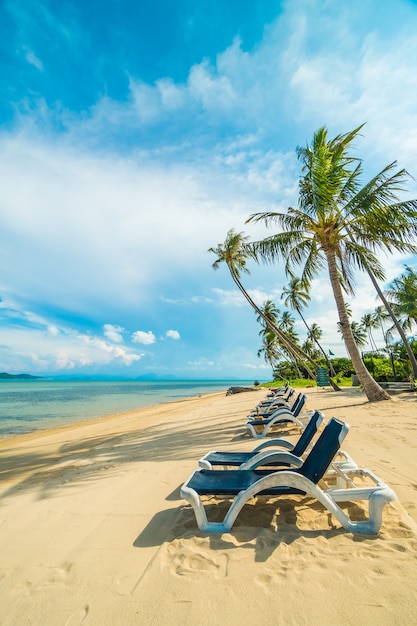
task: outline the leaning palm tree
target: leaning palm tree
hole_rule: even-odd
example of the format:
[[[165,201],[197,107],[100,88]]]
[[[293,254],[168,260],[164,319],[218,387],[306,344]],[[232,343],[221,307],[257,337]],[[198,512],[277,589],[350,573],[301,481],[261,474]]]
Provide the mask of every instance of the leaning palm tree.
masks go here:
[[[227,234],[224,244],[220,244],[208,250],[217,255],[217,259],[212,265],[213,269],[218,269],[221,263],[225,262],[230,272],[234,282],[245,298],[259,316],[263,319],[265,323],[277,336],[282,346],[297,358],[305,359],[312,364],[317,371],[319,366],[298,346],[274,323],[269,319],[261,309],[257,306],[243,286],[240,279],[241,272],[250,273],[246,266],[248,255],[246,247],[248,238],[241,233],[236,233],[232,228]],[[315,377],[310,370],[310,375],[314,380]]]
[[[288,286],[283,288],[281,299],[284,299],[284,304],[290,307],[298,313],[307,329],[309,335],[311,330],[302,313],[302,309],[307,305],[310,300],[310,296],[306,287],[298,277],[293,276],[290,281]],[[336,374],[333,367],[324,350],[319,342],[320,337],[312,337],[313,340],[319,348],[325,359],[332,377]],[[336,383],[330,379],[332,386],[335,390],[339,391],[340,389]]]
[[[386,348],[388,347],[387,336],[387,331],[385,328],[384,323],[390,316],[386,309],[383,305],[380,305],[375,308],[374,315],[375,318],[378,322],[382,334],[384,339],[385,347]]]
[[[353,275],[355,269],[370,270],[377,279],[384,279],[383,267],[377,256],[376,252],[397,250],[404,252],[415,251],[414,241],[417,231],[417,200],[399,202],[396,195],[406,175],[405,169],[392,174],[395,163],[390,164],[362,188],[359,180],[362,170],[361,162],[348,154],[348,148],[361,129],[363,126],[329,140],[326,128],[318,129],[313,138],[312,145],[297,149],[298,158],[302,163],[302,174],[299,184],[299,199],[298,208],[289,208],[286,213],[268,212],[253,214],[248,221],[279,225],[280,232],[248,246],[249,251],[255,259],[270,262],[283,258],[288,276],[293,277],[296,267],[302,266],[301,280],[309,287],[312,279],[327,267],[338,312],[343,338],[354,368],[369,401],[389,400],[390,396],[373,378],[365,366],[351,328],[344,299],[344,292],[355,294]]]
[[[371,313],[367,313],[362,316],[361,320],[361,324],[366,331],[368,335],[369,344],[371,348],[371,350],[377,352],[378,350],[375,340],[372,333],[372,329],[378,328],[379,324],[379,320],[375,315]]]
[[[268,330],[262,334],[262,345],[257,354],[260,359],[263,355],[264,361],[269,364],[273,373],[279,358],[279,347],[278,340],[275,334]]]
[[[294,276],[291,279],[288,285],[283,288],[281,297],[284,301],[285,306],[289,307],[296,311],[301,318],[308,331],[309,327],[305,319],[302,314],[302,310],[307,306],[311,298],[304,284],[299,278]]]
[[[279,339],[275,333],[266,325],[264,318],[258,315],[257,320],[262,326],[260,333],[262,340],[262,346],[258,353],[258,357],[263,355],[266,361],[271,365],[273,372],[275,371],[274,364],[278,359],[279,355],[282,354],[293,363],[300,379],[301,376],[297,359],[291,351],[281,344]],[[280,319],[280,311],[271,300],[266,300],[261,308],[265,316],[277,327],[285,331]],[[296,340],[291,336],[286,332],[290,339]]]

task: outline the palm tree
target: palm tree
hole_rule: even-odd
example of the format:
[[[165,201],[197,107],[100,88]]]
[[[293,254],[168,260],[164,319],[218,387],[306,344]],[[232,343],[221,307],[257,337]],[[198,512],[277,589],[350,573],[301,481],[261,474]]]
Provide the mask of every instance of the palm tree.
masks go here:
[[[260,334],[262,334],[262,347],[259,349],[257,354],[260,359],[262,355],[266,362],[270,365],[273,372],[275,368],[276,363],[279,357],[279,346],[277,336],[271,331],[263,329]]]
[[[303,350],[307,353],[313,358],[316,359],[320,358],[320,352],[316,347],[315,343],[311,340],[310,339],[306,339],[302,345]]]
[[[246,243],[248,238],[241,233],[236,233],[232,228],[227,234],[224,244],[219,244],[214,248],[208,250],[218,256],[212,267],[217,270],[221,263],[225,262],[236,285],[248,302],[262,319],[272,332],[276,334],[281,344],[297,358],[303,358],[310,362],[318,370],[318,365],[302,349],[289,339],[289,337],[272,322],[256,304],[244,288],[240,280],[240,272],[250,273],[245,264],[248,257]],[[315,375],[311,373],[313,380]]]
[[[255,259],[270,262],[280,258],[284,260],[287,273],[292,278],[296,266],[303,266],[301,279],[308,287],[313,278],[327,267],[337,308],[344,342],[361,385],[370,401],[389,400],[390,396],[372,377],[365,366],[351,329],[342,291],[355,295],[353,275],[355,269],[368,270],[378,279],[384,279],[383,268],[376,255],[378,251],[414,252],[416,248],[412,243],[417,232],[417,200],[399,202],[396,195],[407,173],[403,170],[393,173],[396,162],[389,165],[364,186],[360,187],[361,162],[348,154],[348,148],[363,126],[329,140],[327,129],[323,127],[314,134],[312,145],[297,148],[298,157],[302,164],[302,174],[299,184],[299,199],[298,208],[289,208],[286,213],[268,212],[253,214],[248,221],[263,222],[268,226],[272,223],[278,224],[280,232],[248,246],[250,252]]]
[[[262,338],[262,346],[260,350],[258,350],[258,357],[264,356],[266,362],[271,365],[272,370],[274,370],[274,364],[277,360],[281,348],[277,336],[264,322],[264,318],[258,315],[257,320],[262,326],[261,330],[259,334]],[[272,301],[269,300],[264,303],[262,309],[264,314],[272,323],[276,324],[279,316],[280,312]]]
[[[310,296],[306,287],[300,279],[294,276],[291,279],[288,286],[283,288],[281,299],[284,299],[284,304],[290,307],[298,313],[307,329],[309,336],[311,330],[302,313],[302,309],[306,306],[310,300]],[[333,367],[324,350],[319,342],[320,337],[311,337],[322,353],[330,370],[331,375],[335,377],[335,372]],[[334,381],[331,381],[332,387],[336,390],[341,390]]]
[[[390,318],[390,315],[385,307],[380,305],[374,310],[374,318],[378,321],[384,340],[384,350],[389,356],[391,364],[393,375],[394,382],[396,379],[396,371],[393,353],[389,341],[389,331],[385,329],[383,322],[389,318]]]
[[[410,266],[406,266],[406,272],[399,277],[393,280],[386,292],[391,304],[395,309],[402,322],[402,328],[411,331],[413,324],[417,324],[417,274]]]
[[[373,328],[377,328],[379,325],[379,321],[377,317],[371,313],[362,315],[364,316],[361,319],[361,324],[367,332],[370,346],[372,351],[378,351],[378,349],[373,336],[372,331]]]
[[[279,353],[284,353],[293,363],[300,379],[301,376],[297,360],[291,351],[281,344],[277,336],[266,324],[263,317],[258,314],[257,321],[263,326],[259,334],[263,337],[263,346],[258,352],[258,357],[263,355],[266,361],[269,362],[274,372],[273,362],[276,361]],[[285,322],[283,325],[280,311],[271,300],[266,300],[261,309],[266,317],[276,326],[285,332],[288,337],[295,341],[294,337],[287,331],[291,329],[285,329]],[[310,375],[314,376],[310,371]]]
[[[297,338],[294,328],[295,319],[292,317],[289,311],[283,311],[280,318],[279,323],[281,328],[287,332],[292,334],[293,337]]]
[[[358,347],[364,347],[367,343],[367,333],[365,328],[362,324],[355,321],[350,322],[350,326],[355,342]],[[343,331],[342,326],[338,322],[338,330],[343,336]]]
[[[387,320],[390,316],[385,307],[381,305],[380,305],[375,308],[374,315],[375,318],[378,322],[384,339],[385,347],[386,349],[388,346],[387,337],[387,333],[385,329],[384,324],[383,322]]]
[[[410,344],[407,338],[402,325],[396,315],[393,307],[385,296],[376,279],[371,270],[367,266],[365,268],[372,283],[389,316],[391,317],[395,328],[399,335],[402,341],[411,366],[414,378],[417,378],[417,360]]]
[[[304,285],[300,279],[296,277],[292,277],[288,286],[284,287],[282,291],[281,297],[284,301],[285,306],[289,307],[296,311],[301,318],[308,331],[309,327],[305,319],[302,314],[302,309],[307,305],[310,300],[310,296]]]

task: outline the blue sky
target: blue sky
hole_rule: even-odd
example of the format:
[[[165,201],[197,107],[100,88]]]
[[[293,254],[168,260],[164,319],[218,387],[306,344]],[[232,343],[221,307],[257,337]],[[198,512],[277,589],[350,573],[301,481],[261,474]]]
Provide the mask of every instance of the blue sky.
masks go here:
[[[0,371],[46,374],[139,376],[149,372],[184,377],[270,379],[270,369],[256,356],[260,345],[257,318],[236,290],[226,268],[213,271],[209,248],[223,242],[230,227],[255,238],[269,234],[259,225],[244,224],[251,213],[271,209],[283,210],[296,203],[299,168],[294,149],[310,141],[315,130],[326,124],[332,136],[367,123],[355,146],[369,178],[395,159],[417,179],[417,3],[406,0],[352,0],[348,3],[325,0],[210,0],[112,0],[102,1],[4,0],[0,5],[0,178]],[[346,354],[336,329],[337,314],[326,276],[316,279],[306,317],[323,328],[323,345],[340,357]],[[288,281],[281,267],[250,266],[244,284],[259,304],[270,298],[282,309],[281,292]],[[356,320],[379,305],[365,276],[357,276],[358,297],[348,300]],[[404,262],[416,267],[415,258],[393,257],[384,260],[388,282],[403,272]],[[412,178],[402,197],[417,197],[417,184]],[[303,323],[296,321],[300,337],[304,337]]]

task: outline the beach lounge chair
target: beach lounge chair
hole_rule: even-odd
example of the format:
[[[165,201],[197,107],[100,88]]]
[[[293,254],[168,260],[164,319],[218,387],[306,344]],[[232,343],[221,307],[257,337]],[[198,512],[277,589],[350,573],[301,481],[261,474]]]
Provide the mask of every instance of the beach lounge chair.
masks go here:
[[[274,394],[259,402],[256,406],[254,410],[257,413],[267,411],[270,407],[275,405],[279,403],[288,403],[295,392],[295,388],[289,387],[282,393],[278,393]]]
[[[300,410],[299,405],[300,403],[304,404],[307,398],[307,396],[301,392],[299,392],[292,401],[291,403],[281,400],[276,400],[268,407],[264,410],[258,412],[256,408],[254,412],[253,412],[247,417],[248,421],[258,419],[269,419],[276,410],[280,408],[285,408],[289,410],[293,413]]]
[[[255,438],[260,438],[265,437],[272,428],[285,424],[291,423],[299,427],[304,430],[307,421],[311,418],[312,412],[301,414],[302,409],[307,399],[306,394],[300,394],[300,397],[298,398],[293,410],[292,410],[287,407],[279,407],[273,411],[271,415],[265,419],[257,419],[254,417],[249,418],[245,425],[250,434]]]
[[[328,469],[349,429],[348,425],[332,417],[304,461],[295,456],[292,460],[293,467],[279,470],[212,470],[200,469],[195,471],[181,488],[181,495],[193,508],[199,529],[204,532],[228,532],[232,527],[238,515],[247,501],[256,496],[280,497],[295,494],[303,496],[307,494],[314,498],[327,508],[346,530],[353,533],[378,534],[382,521],[382,512],[385,505],[396,498],[394,492],[384,483],[368,470],[353,469],[349,472],[331,469],[329,481],[335,484],[319,486]],[[202,499],[204,496],[234,498],[222,522],[209,522]],[[362,521],[352,521],[337,503],[354,501],[365,500],[369,502],[369,519]],[[370,480],[371,485],[356,487],[351,476]]]
[[[267,394],[267,398],[272,398],[279,395],[284,395],[290,387],[290,385],[288,381],[282,386],[278,387],[269,389],[269,393]]]
[[[294,390],[291,390],[291,393],[286,397],[277,397],[269,401],[259,403],[255,408],[253,412],[249,415],[249,419],[259,417],[265,417],[271,414],[274,410],[280,406],[285,406],[293,410],[294,406],[296,406],[299,399],[303,394],[300,391],[293,399],[292,397],[294,394]]]
[[[199,460],[199,466],[208,469],[212,469],[219,466],[226,467],[238,467],[250,469],[264,465],[262,462],[265,455],[270,455],[272,446],[275,452],[286,450],[295,456],[300,457],[304,454],[311,442],[324,418],[323,413],[316,410],[313,413],[307,425],[295,445],[287,440],[282,438],[276,439],[270,439],[260,444],[250,452],[233,452],[211,451]],[[280,463],[277,459],[268,463],[268,466],[272,465],[277,466],[285,464],[284,455]]]

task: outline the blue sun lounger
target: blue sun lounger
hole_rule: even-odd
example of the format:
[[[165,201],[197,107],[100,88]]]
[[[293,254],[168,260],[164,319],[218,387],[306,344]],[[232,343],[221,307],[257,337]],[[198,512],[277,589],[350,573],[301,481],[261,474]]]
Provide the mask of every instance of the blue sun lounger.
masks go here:
[[[300,394],[292,410],[284,406],[278,408],[273,411],[270,416],[264,419],[249,418],[245,425],[250,434],[255,438],[265,437],[270,430],[272,428],[276,425],[285,424],[290,422],[304,430],[306,421],[311,417],[311,413],[301,416],[301,412],[308,397],[304,394]]]
[[[332,417],[305,460],[293,457],[293,467],[274,471],[262,470],[210,470],[202,469],[195,471],[181,488],[181,496],[190,503],[194,511],[198,527],[202,532],[229,532],[238,515],[247,501],[254,497],[260,496],[277,497],[295,494],[303,496],[307,494],[315,499],[328,509],[346,530],[354,533],[377,534],[381,526],[383,509],[386,504],[396,498],[394,492],[384,483],[368,470],[357,468],[347,472],[332,470],[326,473],[349,429],[348,425]],[[222,522],[208,521],[205,508],[202,500],[203,496],[232,498],[232,502]],[[369,519],[362,521],[352,521],[336,503],[367,500],[369,504]],[[353,481],[355,476],[370,480],[371,485],[355,487]],[[325,475],[329,477],[329,485],[324,488],[318,485]]]
[[[271,407],[277,404],[289,404],[290,400],[295,393],[295,389],[291,387],[287,387],[284,392],[280,393],[276,393],[271,396],[267,396],[267,398],[259,402],[256,406],[254,410],[256,414],[267,411]]]
[[[266,404],[260,403],[256,406],[253,412],[249,415],[248,419],[266,418],[275,410],[281,406],[289,408],[292,412],[299,402],[303,394],[304,393],[300,392],[296,395],[294,395],[294,389],[288,399],[281,397],[276,398]]]
[[[271,446],[276,451],[284,454],[282,462],[274,461],[269,462],[268,466],[283,465],[285,456],[284,449],[290,452],[294,456],[301,457],[307,449],[311,442],[324,418],[323,414],[316,409],[313,413],[307,425],[295,445],[285,439],[269,439],[259,445],[250,452],[232,452],[212,451],[206,454],[203,458],[199,460],[199,466],[208,469],[212,469],[219,466],[228,467],[240,467],[246,469],[253,469],[265,464],[262,462],[264,457],[271,454]]]

